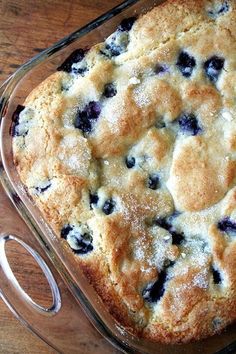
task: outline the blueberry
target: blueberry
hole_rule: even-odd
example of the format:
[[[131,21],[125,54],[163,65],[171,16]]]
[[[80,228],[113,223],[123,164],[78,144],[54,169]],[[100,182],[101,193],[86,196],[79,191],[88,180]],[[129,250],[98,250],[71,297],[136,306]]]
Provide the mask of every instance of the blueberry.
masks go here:
[[[154,175],[150,175],[148,179],[148,187],[153,190],[154,190],[158,189],[159,185],[159,176],[156,174],[152,174]]]
[[[78,254],[84,254],[88,253],[93,250],[92,240],[93,240],[91,235],[89,233],[85,233],[82,235],[77,234],[79,235],[76,238],[76,247],[74,250],[75,253]]]
[[[157,64],[154,69],[155,74],[162,74],[168,72],[168,66],[164,64],[164,65]]]
[[[214,83],[217,81],[220,74],[224,66],[225,59],[224,61],[224,59],[217,56],[213,56],[204,63],[204,69],[206,74],[210,81]]]
[[[179,126],[182,133],[194,136],[200,133],[202,130],[200,127],[198,123],[198,121],[195,115],[191,113],[189,114],[184,113],[184,114],[181,115],[178,120]]]
[[[187,52],[181,52],[179,55],[178,59],[176,64],[178,68],[184,77],[190,77],[192,74],[193,70],[196,65],[196,61],[195,61],[194,57],[190,56]]]
[[[217,270],[213,267],[211,267],[211,271],[213,276],[213,280],[215,284],[220,284],[222,281],[221,276],[218,270]]]
[[[86,112],[82,111],[78,111],[76,116],[74,124],[75,128],[81,129],[80,130],[84,133],[90,133],[92,129],[92,124],[90,120],[88,118]]]
[[[109,58],[113,57],[114,56],[118,56],[126,51],[126,50],[129,40],[128,32],[130,31],[133,25],[136,20],[136,17],[132,17],[124,19],[123,19],[118,27],[116,32],[115,32],[110,39],[110,36],[106,42],[105,47],[104,49],[100,51],[101,54]]]
[[[42,193],[46,191],[51,185],[51,182],[49,181],[45,183],[44,183],[40,186],[35,187],[35,189],[38,193]]]
[[[155,224],[164,229],[168,231],[171,229],[172,225],[168,222],[166,218],[159,218],[155,220]]]
[[[84,133],[90,133],[93,127],[94,120],[95,122],[99,116],[101,111],[101,107],[99,103],[99,102],[92,101],[87,104],[83,110],[78,110],[75,119],[74,124],[75,128],[81,129],[80,130]]]
[[[174,214],[168,218],[170,219],[163,218],[159,218],[155,220],[155,224],[164,229],[168,231],[172,236],[172,244],[175,245],[180,245],[184,239],[184,234],[181,232],[177,232],[171,224],[170,222],[171,218],[175,217]]]
[[[101,107],[99,103],[100,102],[92,101],[85,107],[85,111],[87,111],[88,118],[91,119],[97,119],[99,116],[101,112]]]
[[[97,194],[93,194],[91,192],[89,196],[90,200],[90,207],[92,210],[93,206],[93,205],[97,205],[99,198]]]
[[[115,33],[106,40],[104,49],[100,52],[106,56],[106,57],[111,58],[114,56],[118,56],[123,53],[127,50],[127,46],[129,42],[129,35],[127,31],[125,31],[117,30]]]
[[[135,17],[128,17],[130,18],[123,19],[118,27],[118,30],[123,31],[130,31],[133,25],[137,18]]]
[[[175,231],[175,230],[171,228],[169,231],[171,233],[172,237],[172,244],[175,245],[180,245],[184,239],[184,235],[183,233],[179,233]]]
[[[115,96],[117,94],[117,90],[113,83],[109,83],[105,85],[103,95],[104,96],[107,98],[109,98]]]
[[[216,8],[209,11],[208,10],[208,15],[212,18],[214,19],[228,12],[229,10],[229,5],[228,1],[224,1],[220,6]]]
[[[150,303],[154,303],[158,301],[164,295],[165,289],[165,283],[167,279],[167,274],[165,270],[162,270],[159,274],[158,280],[153,283],[147,285],[147,287],[143,290],[142,295],[145,301],[149,302]]]
[[[223,219],[218,222],[217,226],[219,230],[230,234],[235,234],[236,236],[236,222],[230,219],[230,217],[224,217]]]
[[[105,48],[108,52],[109,53],[105,52],[106,53],[102,52],[102,53],[109,57],[109,58],[113,56],[119,56],[123,51],[120,45],[116,45],[115,43],[111,42],[110,44],[106,44]]]
[[[12,118],[11,133],[11,134],[13,137],[18,136],[26,136],[28,132],[27,128],[23,133],[19,130],[19,116],[21,112],[25,109],[25,106],[20,105],[19,104],[13,114]]]
[[[85,50],[81,48],[72,52],[68,58],[56,69],[59,71],[64,71],[68,73],[70,73],[72,69],[72,65],[75,63],[77,63],[83,60],[84,56],[85,56],[86,50]]]
[[[108,215],[109,215],[114,211],[115,207],[115,203],[113,199],[109,199],[106,201],[105,202],[102,209],[105,214]]]
[[[72,67],[72,73],[75,73],[73,74],[84,76],[85,72],[89,71],[88,70],[87,66],[83,66],[79,67]]]
[[[127,156],[125,160],[125,163],[128,169],[130,169],[134,167],[135,166],[135,162],[136,162],[134,157],[131,157]]]
[[[224,1],[224,2],[220,8],[219,9],[217,13],[219,15],[220,15],[229,11],[229,5],[227,1]]]
[[[94,249],[92,243],[93,239],[91,235],[89,233],[85,232],[86,233],[81,233],[80,230],[73,225],[66,225],[62,228],[61,233],[61,237],[67,240],[67,241],[74,253],[79,254],[85,254],[90,252]]]
[[[69,234],[69,232],[73,230],[73,227],[68,224],[64,226],[63,227],[61,231],[61,237],[65,239],[66,239],[68,234]]]
[[[111,59],[111,53],[109,52],[109,48],[105,48],[107,47],[105,45],[104,49],[99,51],[99,53],[107,58]]]

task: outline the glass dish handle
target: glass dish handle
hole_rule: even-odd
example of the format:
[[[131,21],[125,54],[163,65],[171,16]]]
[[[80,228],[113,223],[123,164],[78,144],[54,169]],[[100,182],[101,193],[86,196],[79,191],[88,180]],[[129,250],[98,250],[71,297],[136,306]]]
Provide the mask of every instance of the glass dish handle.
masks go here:
[[[28,245],[20,239],[13,235],[2,235],[0,238],[0,294],[4,301],[8,306],[16,312],[16,309],[14,309],[14,303],[20,303],[21,308],[26,307],[28,311],[35,311],[43,315],[52,316],[60,310],[61,306],[61,298],[59,289],[55,280],[49,268],[46,263],[40,255]],[[7,242],[13,241],[13,240],[21,245],[27,251],[28,251],[35,260],[43,272],[47,280],[51,290],[52,296],[52,306],[48,308],[42,306],[37,304],[24,290],[20,285],[13,272],[9,264],[6,253],[6,249],[5,247]]]
[[[105,354],[118,353],[110,345],[95,329],[85,316],[84,312],[81,307],[72,295],[56,269],[52,265],[47,259],[44,251],[35,238],[35,237],[20,217],[5,194],[0,182],[0,291],[0,296],[19,321],[27,328],[60,353],[69,354],[93,354],[96,347],[96,354]],[[12,240],[20,244],[38,264],[47,280],[51,289],[52,295],[52,302],[49,308],[45,308],[34,302],[22,288],[18,282],[10,266],[7,256],[6,249]],[[4,182],[1,170],[0,168],[0,181]],[[16,264],[20,266],[20,259],[18,259]]]
[[[0,83],[0,99],[9,81],[12,79],[13,75],[9,76],[1,85]]]

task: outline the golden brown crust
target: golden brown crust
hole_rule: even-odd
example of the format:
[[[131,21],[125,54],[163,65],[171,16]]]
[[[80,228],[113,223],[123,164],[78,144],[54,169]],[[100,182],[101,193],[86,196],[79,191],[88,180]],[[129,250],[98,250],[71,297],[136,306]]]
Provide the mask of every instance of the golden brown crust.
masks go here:
[[[235,102],[236,88],[236,3],[231,0],[169,0],[139,18],[129,32],[118,30],[103,43],[94,46],[74,68],[83,70],[81,75],[59,71],[44,81],[28,96],[15,128],[13,144],[14,160],[22,181],[60,240],[67,256],[73,258],[74,265],[81,268],[104,302],[109,311],[118,322],[137,335],[153,341],[168,343],[179,343],[197,340],[220,331],[236,319],[236,186],[236,106]],[[116,92],[107,97],[104,90],[107,84],[112,84]],[[108,45],[121,52],[113,55]],[[81,120],[76,127],[76,118]]]

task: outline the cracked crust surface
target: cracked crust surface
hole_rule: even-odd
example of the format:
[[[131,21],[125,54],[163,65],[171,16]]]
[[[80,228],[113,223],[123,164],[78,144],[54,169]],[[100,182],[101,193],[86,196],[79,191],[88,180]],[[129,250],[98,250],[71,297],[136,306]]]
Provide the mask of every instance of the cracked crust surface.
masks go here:
[[[25,132],[14,137],[13,144],[14,160],[21,179],[44,216],[59,238],[64,225],[72,225],[80,230],[84,224],[92,236],[93,250],[85,254],[74,254],[66,240],[60,239],[69,257],[73,257],[76,267],[81,267],[87,277],[116,319],[130,330],[145,338],[166,343],[186,342],[199,339],[218,332],[236,319],[236,230],[218,228],[219,222],[227,218],[236,223],[236,88],[236,5],[234,1],[180,0],[170,0],[137,19],[129,33],[129,40],[126,50],[119,55],[109,58],[101,53],[104,49],[104,42],[95,46],[84,56],[88,69],[84,76],[58,71],[43,82],[29,95],[24,104],[25,108],[20,114],[18,123]],[[89,102],[99,102],[101,112],[90,133],[85,134],[74,126],[76,114],[84,109]],[[204,63],[215,55],[224,59],[224,68],[215,82],[210,81],[204,70]],[[194,58],[196,63],[190,77],[184,77],[176,65],[180,51],[186,52]],[[194,113],[201,133],[194,135],[180,129],[179,120],[180,115]],[[166,274],[158,300],[146,301],[143,291],[162,278]],[[106,83],[114,83],[118,92],[113,97],[104,98],[103,91]],[[103,211],[106,200],[115,200],[115,208],[108,216]],[[136,164],[131,168],[127,168],[126,157],[133,157]],[[98,203],[91,206],[90,194],[98,195]],[[152,180],[158,174],[157,188],[150,187]],[[220,12],[221,6],[228,3],[228,11]],[[161,224],[160,220],[167,220],[171,227]],[[157,74],[157,66],[165,68]],[[183,238],[176,241],[176,234]]]

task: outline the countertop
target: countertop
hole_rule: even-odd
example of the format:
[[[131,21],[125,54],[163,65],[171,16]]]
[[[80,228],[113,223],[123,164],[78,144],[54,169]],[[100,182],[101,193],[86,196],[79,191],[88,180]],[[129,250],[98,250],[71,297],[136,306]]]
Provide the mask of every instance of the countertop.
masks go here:
[[[67,1],[59,0],[0,0],[0,84],[21,65],[32,57],[64,36],[75,30],[123,1],[115,0],[110,1],[102,0],[71,0]],[[32,334],[19,323],[10,312],[1,299],[0,301],[0,354],[6,354],[10,353],[19,354],[47,354],[56,353],[52,349]],[[12,267],[19,281],[30,294],[32,298],[42,302],[49,296],[49,291],[46,283],[39,270],[28,256],[26,252],[20,247],[11,247],[8,253]],[[17,222],[12,217],[13,208],[3,191],[2,187],[0,187],[0,196],[1,225],[2,227],[5,219],[13,223]],[[86,349],[78,348],[78,353],[82,353],[86,354]],[[21,223],[18,219],[17,224],[20,233]],[[31,277],[31,284],[29,288],[28,277]]]

